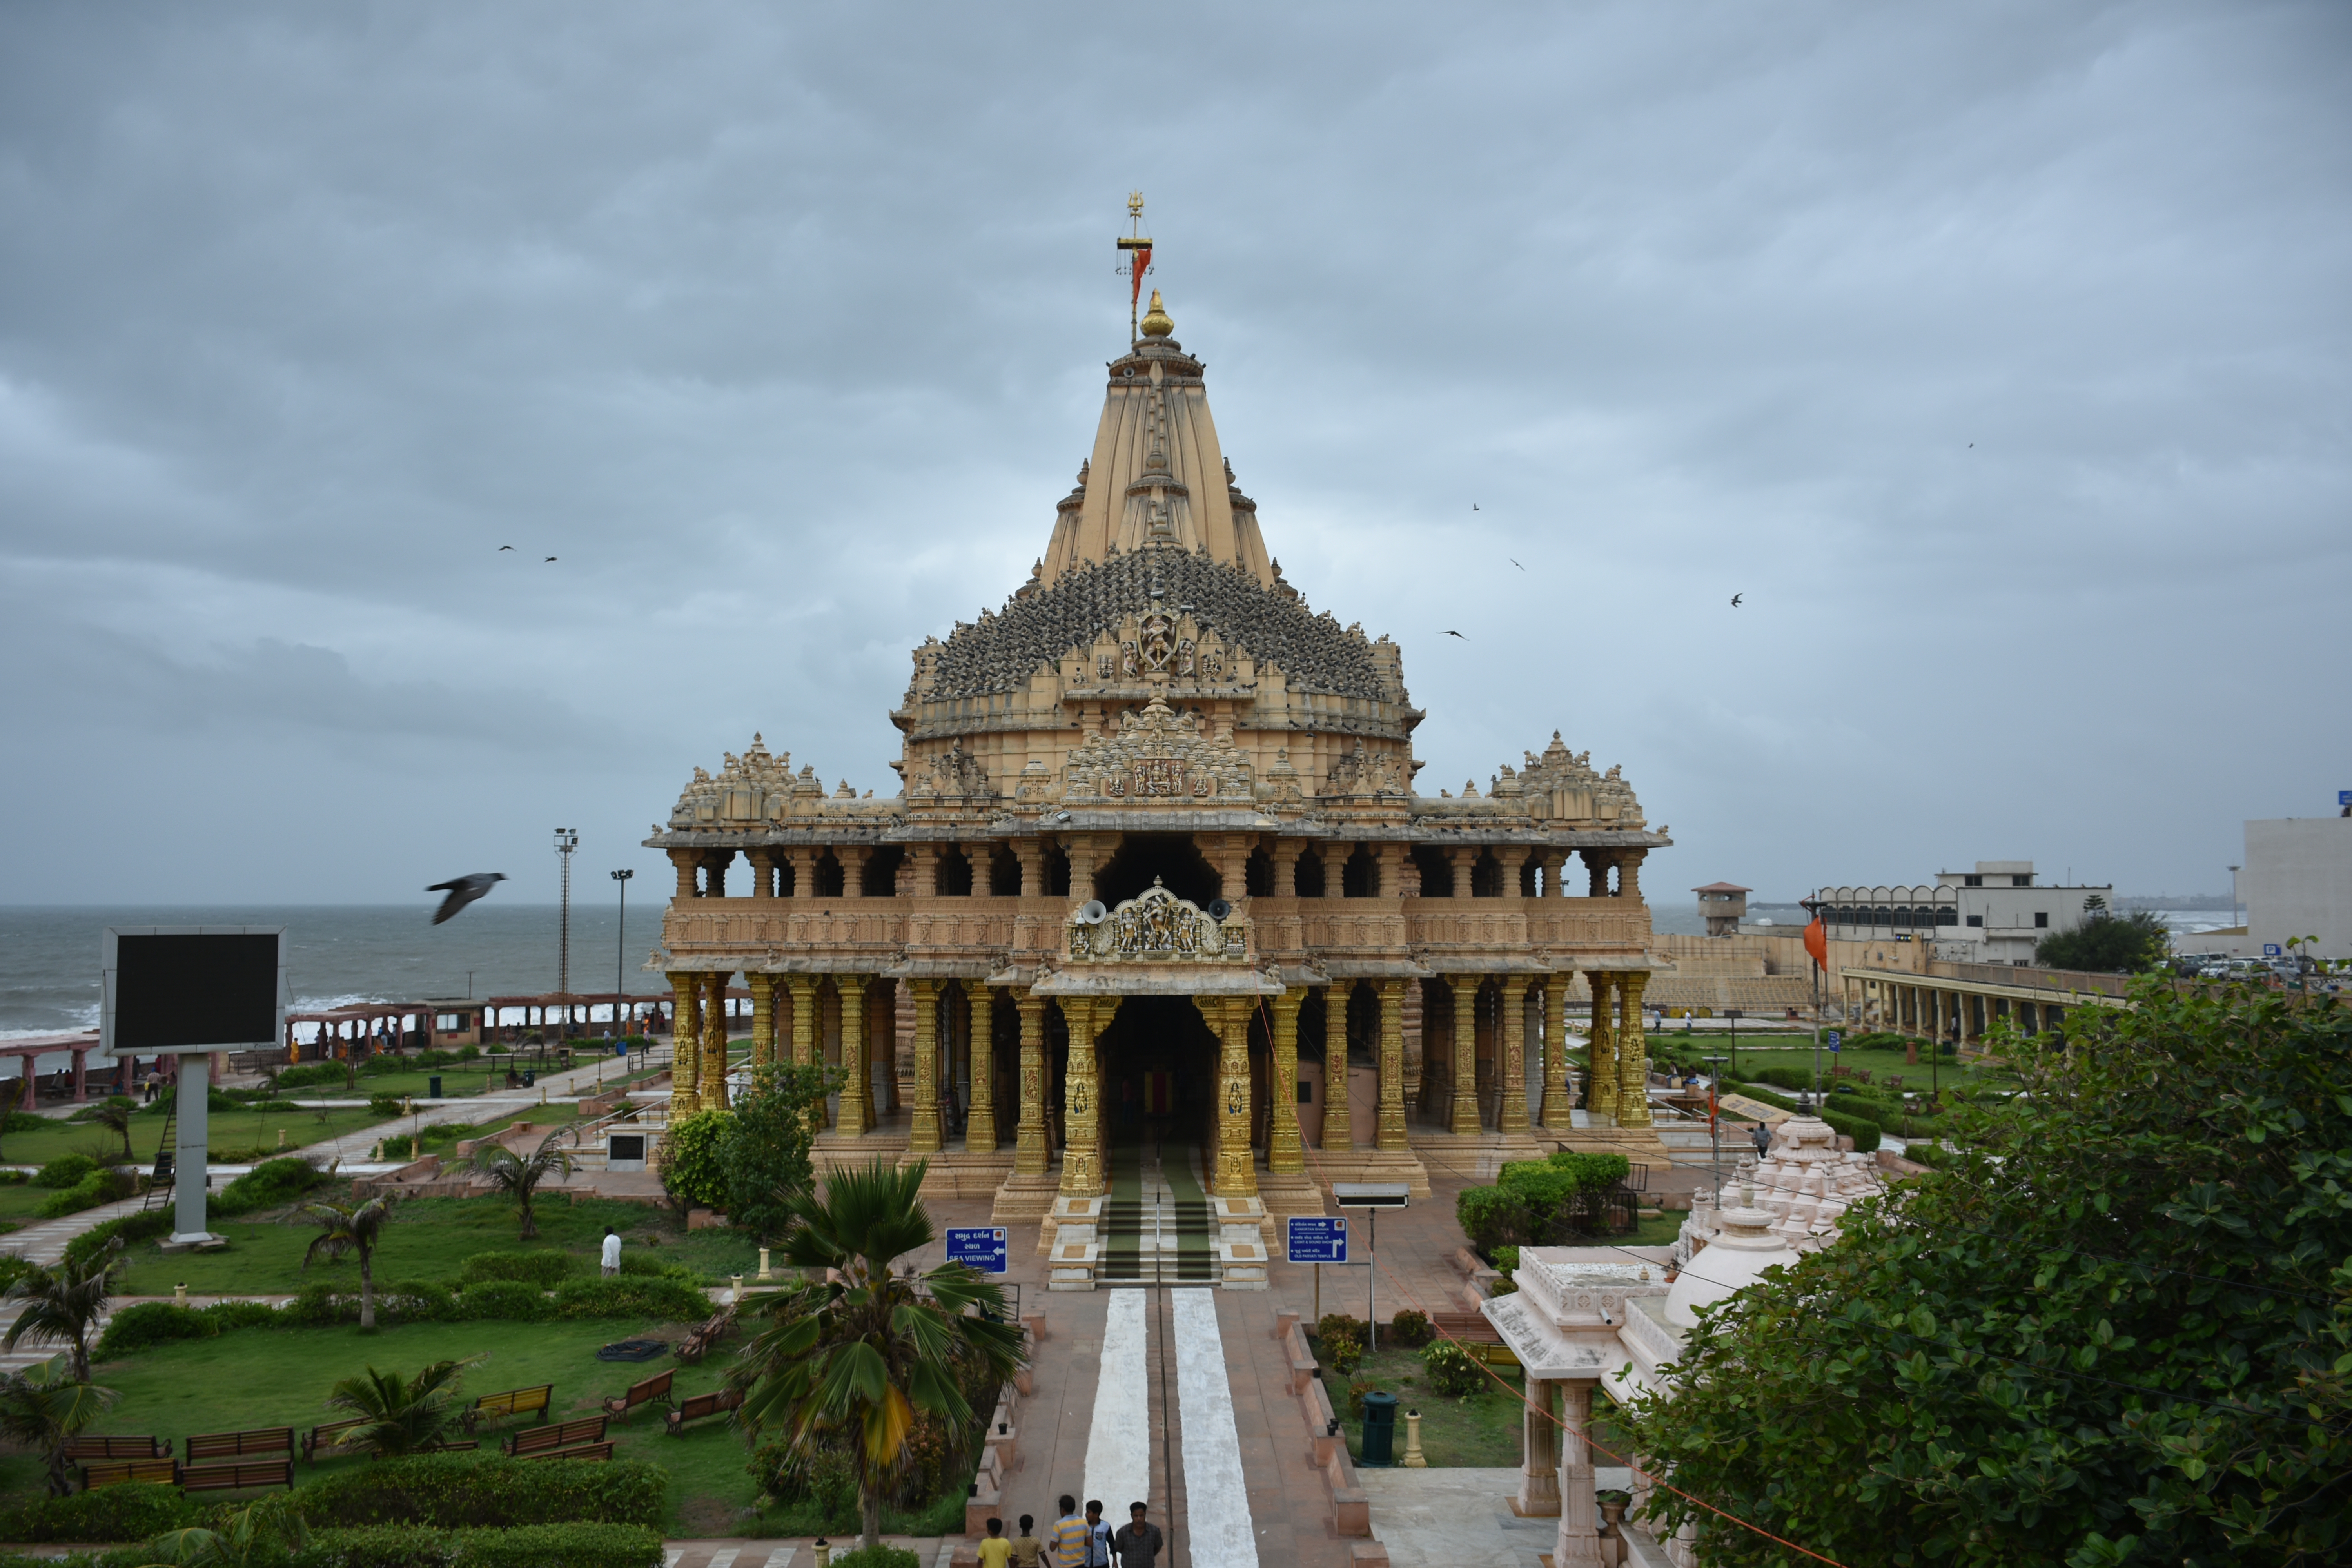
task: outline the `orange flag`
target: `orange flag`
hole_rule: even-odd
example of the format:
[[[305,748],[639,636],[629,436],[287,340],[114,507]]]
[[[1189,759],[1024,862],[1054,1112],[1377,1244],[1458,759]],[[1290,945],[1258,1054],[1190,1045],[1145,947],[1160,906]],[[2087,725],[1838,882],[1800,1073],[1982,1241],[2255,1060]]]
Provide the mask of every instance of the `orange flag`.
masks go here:
[[[1805,949],[1818,966],[1825,972],[1827,965],[1827,942],[1825,927],[1818,911],[1803,932],[1803,942]]]

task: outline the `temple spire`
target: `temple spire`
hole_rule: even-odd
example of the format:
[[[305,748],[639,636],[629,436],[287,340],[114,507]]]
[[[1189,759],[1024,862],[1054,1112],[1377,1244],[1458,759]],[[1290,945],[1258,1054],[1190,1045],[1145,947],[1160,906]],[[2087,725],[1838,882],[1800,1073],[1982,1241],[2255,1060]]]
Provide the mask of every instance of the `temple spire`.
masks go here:
[[[1132,232],[1130,236],[1118,237],[1116,244],[1119,250],[1129,253],[1120,268],[1130,279],[1130,348],[1139,340],[1137,315],[1142,278],[1151,269],[1152,239],[1140,234],[1140,217],[1145,203],[1142,192],[1136,191],[1129,194],[1128,203]],[[1155,289],[1153,307],[1155,313],[1159,309],[1159,298]]]

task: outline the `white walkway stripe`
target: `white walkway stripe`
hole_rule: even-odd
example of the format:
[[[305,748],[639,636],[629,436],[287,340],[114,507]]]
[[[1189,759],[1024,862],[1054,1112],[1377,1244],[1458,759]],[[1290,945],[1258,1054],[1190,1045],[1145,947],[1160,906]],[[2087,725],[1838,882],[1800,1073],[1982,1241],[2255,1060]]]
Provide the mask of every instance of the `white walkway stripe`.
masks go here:
[[[1150,1499],[1150,1458],[1146,1289],[1124,1289],[1108,1292],[1108,1316],[1100,1354],[1097,1385],[1085,1461],[1083,1504],[1089,1500],[1102,1500],[1105,1518],[1124,1522],[1129,1502]]]
[[[1177,1381],[1191,1561],[1201,1568],[1254,1568],[1259,1563],[1241,1461],[1226,1364],[1216,1314],[1216,1291],[1205,1288],[1171,1290],[1177,1364]]]
[[[765,1561],[762,1568],[790,1568],[797,1549],[790,1544],[773,1549]]]
[[[730,1568],[740,1554],[740,1548],[726,1548],[716,1552],[709,1559],[706,1568]]]

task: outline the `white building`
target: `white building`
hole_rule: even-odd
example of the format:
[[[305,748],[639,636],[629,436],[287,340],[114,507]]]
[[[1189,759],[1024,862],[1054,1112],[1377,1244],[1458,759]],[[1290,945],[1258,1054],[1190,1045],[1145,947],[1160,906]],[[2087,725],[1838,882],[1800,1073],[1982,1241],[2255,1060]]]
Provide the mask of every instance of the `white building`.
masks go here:
[[[2094,910],[2114,908],[2113,885],[2050,886],[2038,883],[2032,861],[1977,861],[1972,871],[1938,871],[1934,885],[1822,888],[1814,897],[1832,939],[1930,942],[1933,958],[1953,962],[2029,964],[2042,938],[2082,925]]]
[[[2246,913],[2245,945],[2254,956],[2295,938],[2318,938],[2315,945],[2297,950],[2310,956],[2339,960],[2352,958],[2352,816],[2247,821],[2244,825],[2244,862],[2239,883]]]

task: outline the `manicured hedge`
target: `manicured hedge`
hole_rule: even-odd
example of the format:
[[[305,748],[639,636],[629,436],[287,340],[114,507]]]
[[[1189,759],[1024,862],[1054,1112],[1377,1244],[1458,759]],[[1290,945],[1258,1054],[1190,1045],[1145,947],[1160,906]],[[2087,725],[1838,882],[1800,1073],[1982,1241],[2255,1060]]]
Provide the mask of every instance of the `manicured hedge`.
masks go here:
[[[40,1168],[33,1179],[35,1184],[52,1189],[69,1189],[100,1168],[98,1162],[84,1153],[70,1152],[58,1157]]]
[[[654,1568],[664,1560],[663,1539],[656,1531],[638,1526],[601,1523],[565,1523],[451,1531],[399,1525],[318,1531],[308,1548],[294,1555],[288,1568]]]
[[[328,1183],[330,1178],[307,1160],[294,1155],[268,1160],[226,1184],[219,1194],[208,1199],[208,1213],[219,1216],[234,1216],[290,1204],[310,1191]]]
[[[231,1301],[194,1310],[168,1302],[142,1302],[125,1308],[114,1315],[92,1352],[95,1360],[108,1361],[160,1344],[214,1337],[229,1329],[279,1326],[287,1321],[281,1311],[263,1302]]]
[[[1850,1110],[1825,1109],[1803,1113],[1815,1115],[1837,1132],[1853,1139],[1856,1152],[1866,1152],[1875,1151],[1880,1145],[1882,1130],[1877,1121],[1854,1114]],[[1761,1089],[1751,1082],[1736,1086],[1747,1096],[1780,1110],[1797,1112],[1799,1109],[1795,1102],[1780,1095]]]
[[[176,1487],[154,1484],[130,1484],[57,1498],[41,1497],[0,1512],[0,1539],[21,1542],[121,1542],[140,1541],[197,1522],[198,1510]]]
[[[119,1237],[128,1246],[138,1241],[159,1237],[171,1232],[173,1223],[173,1213],[165,1208],[122,1215],[99,1224],[68,1242],[63,1256],[68,1262],[81,1263],[95,1256],[110,1241]]]
[[[667,1321],[698,1321],[711,1315],[710,1300],[700,1289],[682,1280],[667,1277],[623,1276],[618,1278],[573,1280],[563,1285],[557,1293],[558,1317],[570,1320],[634,1317]]]
[[[294,1500],[315,1529],[400,1524],[447,1530],[586,1522],[658,1528],[666,1515],[668,1472],[645,1461],[521,1460],[436,1454],[393,1459],[352,1468],[298,1489]]]
[[[461,1265],[461,1280],[469,1285],[481,1281],[526,1281],[543,1289],[554,1289],[571,1276],[573,1264],[570,1254],[550,1249],[525,1251],[495,1251],[470,1255]]]

